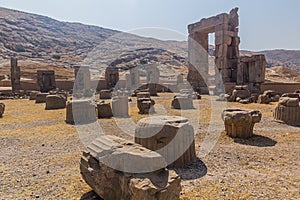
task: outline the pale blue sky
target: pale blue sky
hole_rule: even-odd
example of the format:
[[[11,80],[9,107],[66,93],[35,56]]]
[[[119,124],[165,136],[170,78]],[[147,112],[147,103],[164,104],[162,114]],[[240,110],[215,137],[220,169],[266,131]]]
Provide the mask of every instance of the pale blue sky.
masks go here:
[[[255,50],[274,49],[300,49],[300,0],[104,0],[39,0],[0,0],[0,6],[24,11],[48,16],[59,20],[66,21],[79,22],[125,31],[147,27],[156,27],[173,30],[185,35],[187,34],[187,24],[196,22],[202,18],[212,16],[224,12],[228,12],[234,7],[239,7],[240,23],[241,49]],[[169,38],[174,40],[174,37]]]

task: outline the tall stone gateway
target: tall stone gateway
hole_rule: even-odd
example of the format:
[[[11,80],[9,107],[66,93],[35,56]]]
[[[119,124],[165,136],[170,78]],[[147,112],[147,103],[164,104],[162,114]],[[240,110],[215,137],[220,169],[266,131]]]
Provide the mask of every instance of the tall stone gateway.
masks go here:
[[[74,66],[75,77],[75,81],[74,88],[76,90],[90,90],[91,88],[91,78],[90,71],[88,66]]]
[[[56,89],[55,75],[55,71],[51,70],[38,70],[37,73],[37,81],[41,92],[49,92],[51,90]]]
[[[20,71],[20,67],[19,67],[17,62],[17,58],[13,57],[11,57],[11,78],[12,92],[14,93],[19,90],[20,90],[20,76],[21,72]]]
[[[106,84],[108,89],[111,89],[112,88],[118,83],[119,79],[119,72],[118,68],[113,66],[110,66],[106,68],[105,75]]]
[[[263,55],[255,56],[251,58],[244,58],[241,63],[239,52],[240,37],[238,35],[239,17],[238,12],[238,8],[233,8],[229,14],[223,13],[216,16],[205,19],[193,24],[188,25],[189,39],[188,46],[189,44],[189,71],[187,79],[195,90],[201,93],[208,93],[208,71],[209,67],[208,56],[208,34],[215,33],[215,71],[216,87],[215,91],[224,92],[223,84],[229,83],[258,85],[264,81],[265,59]],[[252,74],[253,75],[247,75],[247,70]],[[250,79],[256,80],[251,82]]]

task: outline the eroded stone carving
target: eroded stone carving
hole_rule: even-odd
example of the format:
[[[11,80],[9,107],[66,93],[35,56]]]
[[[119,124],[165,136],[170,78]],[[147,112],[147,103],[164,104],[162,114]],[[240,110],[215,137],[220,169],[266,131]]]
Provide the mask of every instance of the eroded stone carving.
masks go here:
[[[273,113],[273,116],[275,120],[276,121],[288,124],[295,125],[300,125],[300,113],[299,98],[281,97],[279,101],[278,105]]]
[[[224,122],[227,135],[234,138],[249,138],[253,136],[253,132],[254,124],[260,122],[260,121],[262,117],[262,113],[259,111],[255,110],[247,111],[249,110],[235,109],[225,109],[222,114],[222,118]]]
[[[157,152],[162,155],[171,166],[182,166],[196,159],[195,147],[194,136],[194,132],[193,127],[189,124],[188,119],[180,117],[174,116],[156,116],[154,117],[144,118],[139,121],[136,128],[135,133],[135,142],[149,149]]]
[[[38,70],[37,73],[37,78],[38,84],[40,87],[40,91],[44,93],[46,93],[56,88],[55,76],[55,72],[52,70]]]
[[[100,197],[104,199],[131,199],[135,200],[146,199],[152,200],[179,199],[181,189],[179,176],[177,175],[175,171],[166,169],[166,163],[163,157],[157,153],[132,142],[113,136],[105,136],[98,138],[88,146],[89,152],[84,152],[81,158],[80,168],[83,179],[87,182]]]

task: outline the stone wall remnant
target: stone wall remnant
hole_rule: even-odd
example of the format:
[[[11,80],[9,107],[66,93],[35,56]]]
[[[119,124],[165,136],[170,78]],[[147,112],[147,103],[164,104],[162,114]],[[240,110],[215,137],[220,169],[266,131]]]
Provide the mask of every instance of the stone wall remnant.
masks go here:
[[[147,114],[155,112],[154,109],[155,102],[150,97],[150,93],[148,92],[139,92],[141,93],[137,93],[137,106],[139,110],[139,114]]]
[[[56,89],[55,75],[55,71],[51,70],[38,70],[37,73],[37,81],[41,92],[46,93],[50,91],[51,90]]]
[[[254,124],[260,122],[262,117],[262,113],[259,111],[255,110],[247,111],[249,110],[235,109],[225,109],[222,114],[222,118],[224,122],[227,135],[234,138],[249,138],[253,136],[253,132]]]
[[[119,69],[117,67],[109,66],[106,69],[105,73],[105,77],[107,88],[107,89],[111,89],[114,88],[117,83],[118,83],[119,79]]]
[[[188,25],[189,39],[188,43],[189,47],[188,57],[189,61],[189,70],[187,79],[190,83],[195,91],[205,94],[209,94],[208,85],[208,71],[209,73],[208,52],[209,48],[208,41],[208,33],[215,33],[215,74],[216,86],[215,91],[217,94],[228,92],[224,90],[224,84],[228,83],[245,84],[249,85],[249,91],[259,93],[260,88],[260,84],[264,82],[266,62],[264,55],[256,55],[249,57],[240,57],[239,49],[240,39],[238,35],[239,20],[238,7],[231,10],[229,14],[223,13],[213,17],[203,19],[196,23]]]

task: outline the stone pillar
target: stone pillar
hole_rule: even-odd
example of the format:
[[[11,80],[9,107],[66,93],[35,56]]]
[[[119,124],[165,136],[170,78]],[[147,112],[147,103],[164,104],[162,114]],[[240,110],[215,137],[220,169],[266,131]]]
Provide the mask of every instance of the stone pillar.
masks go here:
[[[108,89],[110,89],[114,87],[118,83],[119,79],[119,72],[118,68],[111,66],[110,66],[106,68],[105,75],[106,84]]]
[[[50,91],[51,90],[56,89],[55,75],[55,71],[51,70],[38,70],[37,73],[37,80],[38,84],[40,87],[40,91],[46,93]]]
[[[120,95],[118,96],[114,96],[112,99],[112,106],[113,116],[116,117],[127,117],[129,116],[128,112],[129,112],[128,102],[128,98],[129,97]]]
[[[14,93],[19,90],[20,90],[20,79],[21,75],[20,68],[18,65],[17,60],[17,58],[13,57],[11,57],[11,80],[12,92]]]
[[[144,118],[139,121],[137,125],[135,132],[135,142],[140,144],[148,149],[155,151],[162,155],[170,166],[175,166],[179,167],[196,159],[195,147],[194,138],[194,132],[193,127],[189,124],[188,119],[180,117],[174,116],[156,116],[154,117]]]
[[[90,73],[89,68],[88,66],[74,66],[75,78],[75,82],[74,89],[77,90],[82,90],[86,91],[91,89],[91,77]]]
[[[131,88],[134,88],[135,89],[139,86],[140,82],[139,68],[137,67],[133,67],[135,68],[130,69],[130,78]]]
[[[145,65],[146,71],[147,81],[148,85],[149,83],[158,84],[159,82],[160,72],[156,64],[147,64],[149,65]]]

